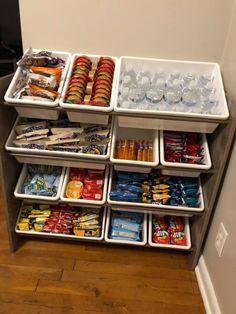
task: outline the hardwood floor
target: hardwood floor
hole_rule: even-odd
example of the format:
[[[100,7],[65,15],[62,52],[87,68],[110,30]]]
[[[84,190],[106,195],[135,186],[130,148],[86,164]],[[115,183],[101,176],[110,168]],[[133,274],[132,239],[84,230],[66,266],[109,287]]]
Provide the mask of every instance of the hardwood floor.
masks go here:
[[[194,272],[190,270],[185,255],[161,251],[136,248],[111,246],[36,239],[23,239],[21,246],[14,254],[9,254],[6,230],[1,207],[0,218],[0,313],[45,314],[77,313],[82,314],[98,313],[117,314],[141,313],[150,314],[201,314],[205,312]]]

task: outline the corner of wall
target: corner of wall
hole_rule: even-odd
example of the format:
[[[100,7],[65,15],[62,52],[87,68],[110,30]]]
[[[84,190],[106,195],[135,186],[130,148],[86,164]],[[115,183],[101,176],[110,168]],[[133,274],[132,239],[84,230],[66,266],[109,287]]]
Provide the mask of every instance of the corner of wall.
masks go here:
[[[205,308],[207,314],[221,314],[221,312],[212,282],[203,256],[201,256],[198,263],[197,268],[196,266],[195,271],[199,287],[204,304]]]

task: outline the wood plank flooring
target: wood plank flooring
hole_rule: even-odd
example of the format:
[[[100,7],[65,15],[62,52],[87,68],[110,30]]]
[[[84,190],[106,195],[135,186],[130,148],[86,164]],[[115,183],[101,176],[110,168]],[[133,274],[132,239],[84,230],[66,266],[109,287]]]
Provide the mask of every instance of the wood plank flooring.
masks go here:
[[[124,247],[100,245],[38,239],[23,239],[19,248],[14,254],[10,254],[3,214],[1,205],[0,214],[0,314],[11,313],[28,314],[60,314],[64,313],[95,314],[101,313],[112,314],[127,314],[132,313],[139,314],[143,313],[148,314],[201,314],[205,312],[194,272],[189,269],[186,255],[171,252]]]

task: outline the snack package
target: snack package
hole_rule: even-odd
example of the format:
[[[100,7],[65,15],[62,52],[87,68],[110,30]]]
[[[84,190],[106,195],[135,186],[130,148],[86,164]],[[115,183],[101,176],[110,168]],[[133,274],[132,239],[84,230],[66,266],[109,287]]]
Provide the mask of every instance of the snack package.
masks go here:
[[[29,84],[29,88],[30,94],[34,96],[38,96],[53,101],[57,98],[58,94],[57,92],[52,90],[48,90],[44,88],[37,86],[38,85]]]
[[[141,241],[141,239],[138,233],[136,232],[131,231],[120,228],[118,228],[112,227],[110,234],[110,237],[113,239],[125,240],[134,241]]]
[[[88,230],[80,229],[76,227],[75,228],[74,226],[73,231],[76,236],[83,237],[99,237],[100,235],[101,230],[98,228],[99,229]]]
[[[85,187],[83,191],[82,197],[84,198],[82,199],[93,200],[101,200],[103,196],[103,190],[99,188],[90,189],[89,191],[89,189]]]
[[[59,66],[64,67],[65,61],[58,57],[54,57],[51,52],[47,51],[33,52],[33,48],[29,48],[27,52],[28,53],[25,53],[21,60],[18,61],[17,65],[21,67],[38,66],[48,67],[47,66],[53,67],[57,67]]]
[[[168,232],[172,233],[175,232],[182,232],[184,229],[184,222],[182,217],[176,216],[170,216],[168,220],[168,229],[167,227]]]
[[[165,216],[163,217],[157,215],[153,215],[153,229],[154,231],[163,230],[167,230],[167,218]]]
[[[61,76],[62,71],[60,67],[55,68],[45,67],[37,67],[33,66],[29,69],[34,73],[43,75],[47,77],[54,76],[56,79],[57,84],[61,83],[60,82]]]
[[[119,228],[135,232],[139,232],[140,230],[140,224],[132,222],[126,219],[114,218],[112,222],[112,226],[115,228]]]
[[[170,238],[169,233],[165,230],[158,230],[154,232],[153,237],[153,242],[160,244],[170,244]]]
[[[184,232],[173,232],[172,234],[171,232],[170,238],[171,244],[176,245],[186,246],[187,244],[186,236],[185,236]]]
[[[29,195],[50,196],[55,196],[57,193],[62,170],[60,167],[52,166],[46,166],[30,165],[31,164],[27,165],[27,175],[24,182],[22,186],[21,193]]]
[[[83,193],[84,187],[83,183],[81,181],[77,181],[73,180],[68,183],[66,189],[66,196],[67,198],[80,199]]]

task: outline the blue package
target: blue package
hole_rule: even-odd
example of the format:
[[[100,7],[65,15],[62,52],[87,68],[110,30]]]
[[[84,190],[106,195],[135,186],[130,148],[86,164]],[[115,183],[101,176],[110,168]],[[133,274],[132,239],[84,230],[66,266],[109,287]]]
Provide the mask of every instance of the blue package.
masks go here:
[[[137,186],[132,184],[119,183],[115,185],[115,189],[127,190],[133,193],[139,194],[142,193],[142,189],[141,186]]]
[[[115,190],[110,192],[110,198],[114,200],[130,201],[135,202],[140,202],[141,200],[141,198],[137,196],[137,194],[132,193],[128,191],[122,190]]]
[[[132,212],[122,211],[113,211],[112,213],[112,217],[114,218],[118,217],[116,218],[124,219],[140,224],[143,222],[144,217],[143,213]]]
[[[129,231],[138,232],[140,231],[140,224],[134,222],[127,219],[115,218],[112,219],[112,224],[113,228],[117,228],[124,229]]]
[[[127,230],[121,228],[111,227],[110,233],[110,237],[113,238],[118,238],[122,240],[128,239],[134,241],[141,241],[141,237],[140,237],[139,233]]]

